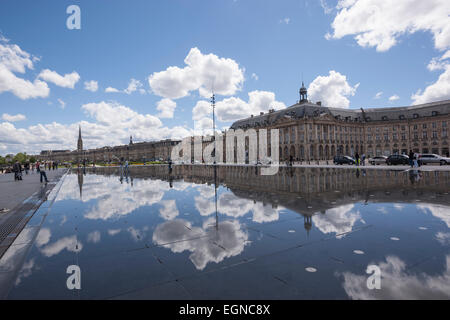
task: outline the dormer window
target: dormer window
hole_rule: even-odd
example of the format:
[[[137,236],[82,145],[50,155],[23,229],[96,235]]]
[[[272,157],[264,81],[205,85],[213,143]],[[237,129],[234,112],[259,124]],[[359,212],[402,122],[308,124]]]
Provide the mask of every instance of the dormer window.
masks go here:
[[[419,114],[415,113],[414,115],[413,113],[413,118],[415,119],[419,118]]]
[[[404,115],[400,115],[399,118],[401,120],[405,120],[405,116]]]
[[[386,116],[382,116],[382,120],[384,121],[388,120],[388,117]]]
[[[436,111],[432,111],[432,116],[437,116],[438,114],[438,112]]]

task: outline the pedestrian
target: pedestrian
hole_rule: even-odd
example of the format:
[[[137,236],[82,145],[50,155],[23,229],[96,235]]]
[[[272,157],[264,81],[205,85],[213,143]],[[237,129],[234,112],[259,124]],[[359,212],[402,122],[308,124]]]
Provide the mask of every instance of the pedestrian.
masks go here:
[[[359,152],[356,152],[355,157],[355,161],[357,166],[359,166],[360,157],[358,153]]]
[[[409,163],[411,168],[413,167],[414,163],[414,154],[412,150],[410,150],[409,155]]]
[[[43,178],[45,178],[45,182],[46,184],[48,183],[48,179],[47,178],[45,169],[46,165],[45,163],[43,164],[39,164],[40,180],[41,184],[43,182]]]
[[[27,176],[28,174],[29,169],[30,171],[30,163],[27,161],[24,166],[24,167],[26,174]]]
[[[13,171],[15,174],[15,180],[22,180],[22,167],[21,165],[17,160],[13,166]]]
[[[37,161],[35,165],[36,169],[36,172],[39,173],[40,171],[40,161]]]
[[[364,153],[362,156],[362,165],[365,166],[365,162],[366,156]]]

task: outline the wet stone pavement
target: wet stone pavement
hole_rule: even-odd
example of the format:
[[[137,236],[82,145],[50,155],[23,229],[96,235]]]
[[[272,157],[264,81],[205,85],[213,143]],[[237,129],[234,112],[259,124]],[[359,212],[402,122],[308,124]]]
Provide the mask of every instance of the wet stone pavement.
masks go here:
[[[0,261],[0,283],[6,299],[450,299],[450,172],[433,172],[322,168],[283,168],[274,176],[263,176],[253,167],[175,166],[171,171],[166,165],[132,169],[122,176],[117,168],[100,168],[81,171],[73,170],[61,180],[60,184],[32,217],[22,232]],[[78,265],[81,271],[81,290],[67,289],[67,267]],[[367,288],[368,265],[376,265],[381,271],[381,289]]]

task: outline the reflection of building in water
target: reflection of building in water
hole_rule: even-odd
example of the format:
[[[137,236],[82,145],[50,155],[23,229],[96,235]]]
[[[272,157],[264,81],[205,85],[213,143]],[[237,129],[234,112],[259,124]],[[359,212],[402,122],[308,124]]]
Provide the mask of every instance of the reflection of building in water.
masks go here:
[[[81,200],[82,198],[82,191],[84,179],[83,174],[83,170],[82,172],[79,168],[77,174],[78,178],[78,182],[80,197]]]
[[[245,166],[217,166],[217,182],[230,189],[236,196],[260,202],[264,204],[270,204],[275,208],[279,205],[304,215],[311,215],[318,212],[324,212],[329,209],[346,204],[358,202],[413,202],[417,200],[446,205],[450,202],[443,190],[450,190],[450,172],[434,172],[428,171],[422,172],[419,180],[414,179],[414,184],[411,183],[410,175],[403,171],[368,169],[358,178],[355,169],[317,168],[290,168],[280,167],[277,175],[261,176],[259,170],[255,175],[255,167]],[[152,179],[160,179],[169,182],[179,180],[199,184],[214,184],[214,166],[189,165],[185,166],[174,166],[170,174],[167,166],[131,167],[130,172],[135,178]],[[116,175],[118,169],[110,168],[97,168],[97,173]]]

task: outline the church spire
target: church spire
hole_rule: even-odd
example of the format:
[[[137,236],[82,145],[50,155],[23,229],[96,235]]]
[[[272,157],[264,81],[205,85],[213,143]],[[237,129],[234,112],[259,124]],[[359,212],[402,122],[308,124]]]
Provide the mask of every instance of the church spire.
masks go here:
[[[304,87],[304,83],[302,80],[302,86],[299,91],[300,95],[300,101],[298,102],[303,103],[308,102],[307,97],[307,90],[305,86]]]
[[[79,127],[79,135],[78,139],[77,148],[78,151],[82,151],[83,149],[83,143],[81,133],[81,124]]]

